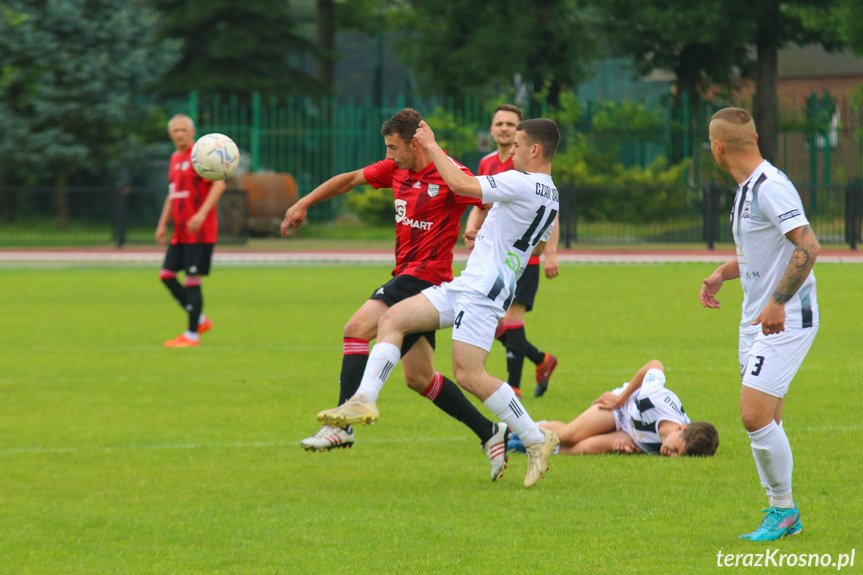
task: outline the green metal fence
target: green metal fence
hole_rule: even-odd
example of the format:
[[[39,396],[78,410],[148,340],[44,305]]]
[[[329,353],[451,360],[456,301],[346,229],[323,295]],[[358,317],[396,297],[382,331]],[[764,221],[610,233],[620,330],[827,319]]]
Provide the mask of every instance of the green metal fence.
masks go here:
[[[301,194],[306,194],[319,184],[336,174],[361,168],[383,158],[386,150],[379,132],[381,124],[395,112],[408,106],[416,108],[426,117],[445,117],[453,122],[440,122],[435,128],[439,138],[450,142],[449,153],[473,169],[481,156],[491,150],[488,128],[495,103],[474,99],[457,106],[448,99],[398,98],[375,106],[370,97],[362,102],[340,102],[334,98],[278,98],[255,94],[249,99],[192,93],[186,103],[177,106],[196,119],[199,133],[222,132],[232,136],[246,156],[245,168],[253,172],[267,171],[291,173],[296,179]],[[860,180],[863,161],[863,117],[847,98],[837,99],[827,94],[813,94],[804,101],[789,99],[781,101],[778,157],[774,163],[796,183],[808,185],[843,183]],[[659,156],[676,160],[692,158],[692,169],[685,184],[696,185],[726,177],[717,170],[710,154],[707,132],[708,119],[720,104],[701,101],[692,106],[685,98],[676,109],[658,98],[645,103],[647,109],[663,118],[664,130],[650,139],[629,138],[619,152],[619,160],[625,165],[648,166]],[[314,208],[309,215],[312,220],[331,220],[341,209],[342,203],[337,199]],[[591,130],[592,117],[598,106],[588,102],[584,104],[577,129],[583,132]],[[528,118],[543,115],[549,110],[544,105],[526,110]],[[752,109],[752,102],[737,102],[742,106]]]
[[[732,241],[729,218],[735,191],[733,186],[712,183],[702,187],[680,186],[649,187],[637,186],[562,186],[561,191],[561,242],[564,247],[582,247],[596,245],[674,244],[701,244],[712,249],[717,244],[731,245]],[[15,217],[10,220],[6,212],[0,230],[0,248],[21,247],[147,244],[154,245],[154,231],[166,196],[163,188],[94,187],[78,188],[66,189],[66,215],[61,217],[56,190],[49,188],[0,188],[0,206],[14,207]],[[798,187],[808,218],[822,244],[848,244],[853,250],[861,240],[861,222],[863,218],[863,186],[834,184]],[[249,238],[247,197],[241,190],[228,190],[219,202],[220,244],[243,244]],[[592,198],[612,198],[617,206],[621,206],[620,217],[599,219],[589,216]],[[673,208],[668,211],[655,210],[658,201],[664,202],[674,197]]]

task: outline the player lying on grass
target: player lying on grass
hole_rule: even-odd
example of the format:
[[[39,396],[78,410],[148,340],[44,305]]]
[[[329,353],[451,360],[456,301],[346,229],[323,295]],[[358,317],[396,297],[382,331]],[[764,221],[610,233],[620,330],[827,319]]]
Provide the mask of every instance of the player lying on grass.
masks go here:
[[[554,421],[541,422],[540,427],[553,431],[560,437],[560,454],[648,453],[669,456],[713,456],[719,444],[718,433],[715,427],[706,421],[691,422],[676,394],[665,387],[664,366],[659,360],[651,360],[639,369],[631,381],[612,391],[604,393],[585,411],[569,423]],[[508,446],[509,450],[524,451],[523,444],[517,436],[511,436]]]
[[[401,301],[389,308],[379,321],[377,341],[371,351],[361,383],[355,395],[341,406],[318,414],[319,421],[331,425],[375,422],[379,415],[376,401],[388,377],[399,360],[401,346],[407,334],[452,327],[452,350],[454,375],[459,385],[479,398],[487,408],[522,437],[527,448],[528,469],[524,482],[525,487],[531,487],[546,474],[549,457],[559,442],[554,432],[539,428],[507,383],[488,374],[485,369],[486,358],[493,345],[496,328],[513,298],[516,285],[532,253],[539,253],[549,239],[559,206],[559,195],[551,176],[552,161],[560,139],[558,127],[548,118],[523,121],[518,125],[512,152],[514,169],[495,176],[471,177],[450,160],[436,142],[432,130],[422,121],[414,137],[431,157],[441,176],[455,193],[477,198],[494,205],[476,237],[476,244],[461,275],[452,281],[425,289],[419,294]]]

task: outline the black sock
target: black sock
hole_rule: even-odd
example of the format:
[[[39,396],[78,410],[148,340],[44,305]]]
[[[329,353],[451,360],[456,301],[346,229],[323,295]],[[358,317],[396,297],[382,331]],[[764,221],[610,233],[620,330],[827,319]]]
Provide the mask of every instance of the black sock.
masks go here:
[[[540,365],[544,361],[545,357],[545,353],[539,349],[534,346],[530,341],[526,341],[525,355],[530,361],[536,365]]]
[[[188,311],[189,317],[188,330],[193,333],[197,332],[199,320],[203,307],[203,302],[201,285],[185,286],[186,294],[186,308]]]
[[[344,349],[340,377],[340,392],[338,405],[342,405],[355,394],[361,384],[362,378],[368,359],[368,341],[345,337],[342,345],[346,348],[350,346],[356,347],[365,348],[365,353],[354,353],[359,350],[350,350]]]
[[[507,329],[507,342],[506,346],[507,352],[507,359],[508,381],[510,387],[519,388],[520,386],[527,342],[523,325],[522,327]]]
[[[456,384],[440,374],[436,374],[432,382],[422,395],[432,401],[436,406],[449,415],[469,427],[477,436],[484,445],[494,434],[494,424],[480,413],[476,407],[471,403]]]
[[[169,278],[163,278],[162,280],[165,286],[168,288],[172,295],[183,308],[186,309],[186,290],[174,276]]]

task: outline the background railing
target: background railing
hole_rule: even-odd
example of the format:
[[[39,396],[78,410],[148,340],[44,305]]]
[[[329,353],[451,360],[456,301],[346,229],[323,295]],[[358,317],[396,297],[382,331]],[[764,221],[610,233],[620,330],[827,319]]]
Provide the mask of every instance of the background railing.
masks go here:
[[[735,188],[711,183],[703,187],[672,186],[656,187],[634,186],[564,186],[561,190],[561,246],[568,247],[599,245],[676,244],[703,244],[712,249],[717,244],[733,244],[728,217],[733,203]],[[153,244],[155,227],[165,199],[165,188],[109,187],[70,187],[61,193],[52,188],[0,188],[0,247],[71,246]],[[861,240],[861,221],[863,217],[863,184],[797,186],[813,229],[823,244],[846,244],[853,250]],[[228,189],[219,204],[220,244],[243,244],[250,238],[248,199],[244,190]],[[309,225],[337,225],[336,213],[330,220]]]
[[[417,108],[432,124],[438,136],[449,143],[448,153],[473,170],[481,157],[494,147],[489,134],[489,103],[472,97],[457,104],[452,99],[401,97],[375,103],[371,100],[339,102],[336,98],[279,98],[256,93],[246,99],[191,92],[186,100],[172,103],[173,111],[188,113],[197,121],[198,133],[221,132],[230,135],[244,153],[247,170],[292,173],[303,196],[332,175],[356,169],[382,159],[385,149],[379,130],[383,121],[406,106]],[[863,178],[863,113],[849,98],[813,93],[807,98],[784,98],[780,100],[777,158],[772,162],[796,183],[812,185],[848,182]],[[588,137],[597,136],[590,144],[606,151],[614,148],[617,161],[626,166],[648,166],[661,156],[674,162],[692,160],[686,184],[700,185],[719,177],[707,139],[707,128],[711,116],[722,104],[700,100],[694,103],[685,98],[675,106],[666,97],[638,101],[648,115],[655,115],[660,129],[634,134],[626,123],[607,126],[607,102],[580,101],[576,125],[562,126]],[[525,105],[526,118],[544,116],[553,111],[541,102]],[[332,206],[320,205],[310,210],[310,219],[316,220],[319,212],[325,220]],[[164,171],[150,170],[151,176],[164,181]],[[597,135],[596,118],[604,118],[602,133]],[[735,102],[752,110],[752,101]]]
[[[13,187],[0,189],[0,247],[116,245],[120,247],[127,244],[155,244],[155,230],[166,196],[165,187],[70,187],[63,190],[41,187]],[[219,244],[244,244],[248,238],[247,224],[248,210],[246,193],[241,190],[227,190],[218,204],[220,225]]]

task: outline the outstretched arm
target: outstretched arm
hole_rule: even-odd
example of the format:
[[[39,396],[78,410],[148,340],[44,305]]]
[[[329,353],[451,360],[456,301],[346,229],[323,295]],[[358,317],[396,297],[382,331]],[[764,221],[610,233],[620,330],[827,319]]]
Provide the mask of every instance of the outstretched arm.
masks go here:
[[[421,121],[415,137],[418,143],[428,152],[438,171],[451,190],[460,195],[482,198],[482,190],[477,178],[469,175],[462,171],[446,154],[435,141],[434,133],[425,121]]]
[[[607,392],[594,401],[592,405],[598,405],[599,409],[612,410],[624,405],[628,398],[632,396],[641,387],[645,375],[651,369],[659,369],[664,371],[664,365],[658,360],[651,360],[641,367],[631,380],[626,388],[619,396],[611,392]]]
[[[305,221],[308,208],[323,201],[348,192],[357,186],[366,185],[367,183],[362,169],[335,176],[320,185],[307,195],[301,198],[287,211],[281,226],[281,236],[287,235],[288,228],[298,228]]]
[[[569,445],[565,446],[561,443],[560,452],[561,455],[593,455],[614,453],[625,454],[635,454],[642,453],[642,451],[625,431],[615,431],[590,437],[581,441],[574,445]]]
[[[785,305],[798,290],[808,276],[820,251],[820,243],[808,224],[787,232],[786,236],[795,246],[783,276],[767,304],[752,325],[761,324],[763,335],[782,332],[785,327]]]

